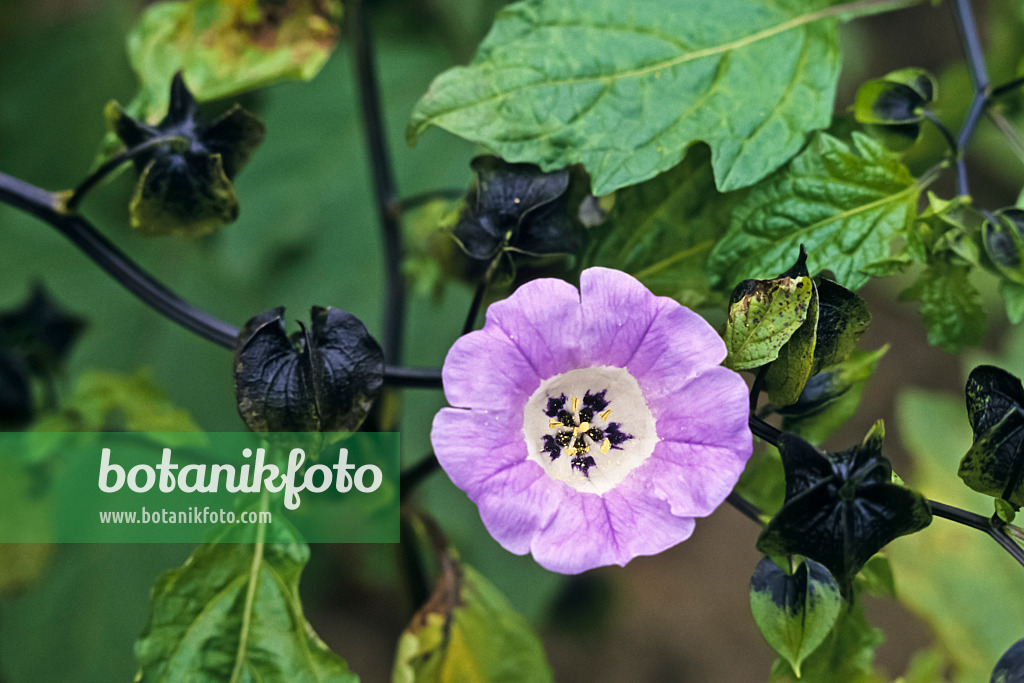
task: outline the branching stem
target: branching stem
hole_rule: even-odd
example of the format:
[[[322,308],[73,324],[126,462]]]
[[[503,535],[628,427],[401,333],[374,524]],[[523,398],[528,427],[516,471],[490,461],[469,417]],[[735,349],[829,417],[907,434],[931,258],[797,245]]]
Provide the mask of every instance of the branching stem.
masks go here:
[[[385,297],[383,344],[388,365],[397,365],[401,358],[404,333],[405,301],[405,283],[401,268],[402,254],[400,217],[401,206],[396,193],[394,178],[387,146],[369,20],[361,0],[349,0],[347,8],[353,43],[354,57],[361,109],[372,172],[372,177],[384,249]]]
[[[1020,76],[998,86],[993,87],[991,90],[991,99],[996,99],[1012,92],[1024,86],[1024,76]]]
[[[439,468],[439,464],[434,453],[430,452],[414,465],[402,472],[400,476],[400,500],[405,501],[408,497],[422,481]]]
[[[925,109],[921,113],[928,121],[932,123],[943,137],[947,143],[953,156],[956,157],[959,153],[958,143],[950,131],[932,111]]]
[[[76,213],[78,206],[91,189],[124,163],[153,148],[164,144],[175,145],[183,143],[187,146],[188,139],[181,136],[167,136],[153,138],[120,153],[103,163],[74,188],[64,205],[65,211],[69,213]]]
[[[80,216],[61,212],[61,202],[59,196],[0,173],[0,201],[20,209],[46,222],[59,231],[111,276],[152,308],[186,329],[226,348],[233,349],[238,332],[237,328],[193,306],[172,292],[155,278],[135,263],[108,240],[89,222]]]
[[[60,196],[0,172],[0,202],[12,206],[49,224],[66,237],[111,276],[150,307],[184,328],[229,350],[234,350],[239,328],[217,318],[185,301],[133,261],[108,240],[85,218],[62,211]],[[442,387],[440,370],[436,368],[411,368],[389,365],[384,370],[385,383],[393,387],[438,389]]]
[[[499,252],[490,262],[486,271],[477,286],[462,330],[461,335],[466,335],[474,329],[476,320],[486,291],[501,260],[504,256],[503,252]]]
[[[964,50],[968,68],[974,87],[974,93],[967,116],[957,137],[956,144],[957,153],[956,157],[957,191],[960,196],[968,196],[969,192],[964,151],[978,124],[988,104],[990,93],[989,80],[982,52],[980,41],[969,0],[953,0],[951,5],[957,30]]]
[[[996,522],[991,519],[982,516],[959,508],[935,501],[929,500],[928,503],[934,516],[946,519],[987,533],[1019,563],[1024,567],[1024,551],[1007,533],[1002,522]]]

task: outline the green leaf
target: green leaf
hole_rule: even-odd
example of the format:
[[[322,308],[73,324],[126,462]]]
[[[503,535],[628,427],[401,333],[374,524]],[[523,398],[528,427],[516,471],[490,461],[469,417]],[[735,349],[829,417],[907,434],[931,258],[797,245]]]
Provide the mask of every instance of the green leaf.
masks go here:
[[[316,636],[303,614],[298,588],[300,574],[309,557],[309,548],[292,537],[285,543],[217,543],[200,545],[182,567],[166,572],[153,587],[151,618],[135,647],[140,682],[233,681],[246,682],[291,680],[357,683],[358,677]],[[292,534],[275,523],[275,531],[283,541]]]
[[[724,338],[729,354],[725,362],[727,366],[735,370],[751,369],[764,365],[778,358],[780,350],[804,323],[813,294],[813,283],[809,277],[801,276],[791,277],[785,276],[771,280],[751,280],[740,283],[733,292]]]
[[[894,577],[891,563],[888,557],[882,553],[878,553],[867,562],[856,577],[857,587],[875,597],[895,599],[897,596]]]
[[[782,506],[785,495],[785,478],[783,465],[777,450],[771,446],[754,453],[743,471],[735,489],[736,493],[755,505],[768,515],[774,514]]]
[[[491,148],[509,161],[529,161],[549,170],[581,162],[592,176],[594,194],[602,194],[652,178],[678,164],[694,141],[709,143],[717,186],[723,191],[749,186],[773,171],[799,150],[811,130],[827,127],[831,119],[839,62],[835,17],[839,12],[822,1],[768,0],[723,0],[710,4],[697,0],[668,0],[658,3],[624,3],[613,0],[528,0],[503,8],[470,65],[454,68],[438,76],[414,110],[407,134],[412,144],[426,128],[435,125]]]
[[[147,8],[127,38],[129,60],[140,81],[140,91],[127,109],[133,114],[154,123],[167,109],[168,98],[167,86],[176,72],[183,71],[197,100],[206,101],[227,97],[287,79],[309,80],[317,74],[337,42],[338,30],[332,22],[340,16],[340,3],[335,1],[298,0],[284,4],[259,2],[255,0],[188,0],[155,3]]]
[[[873,352],[866,352],[855,349],[847,360],[815,375],[808,381],[796,403],[778,411],[784,415],[783,430],[797,435],[814,444],[820,444],[855,413],[866,385],[881,358],[889,350],[887,345]]]
[[[750,590],[750,603],[754,619],[762,634],[775,651],[790,664],[799,677],[802,662],[825,640],[837,619],[843,602],[838,585],[825,567],[811,560],[803,560],[792,574],[788,574],[766,556],[759,562],[751,579]]]
[[[444,291],[448,280],[459,275],[465,276],[469,261],[452,237],[452,232],[466,206],[465,198],[455,199],[439,198],[427,202],[405,213],[402,221],[404,252],[402,268],[412,287],[418,294],[431,296],[438,302]]]
[[[1020,637],[1020,626],[1024,617],[1024,594],[1020,589],[1021,567],[986,535],[958,524],[936,523],[924,533],[909,536],[888,548],[900,600],[932,628],[936,644],[949,658],[952,664],[949,678],[956,683],[987,681],[999,656]],[[917,389],[901,392],[896,405],[901,441],[912,458],[913,484],[939,501],[985,514],[992,509],[991,498],[971,490],[951,475],[971,441],[971,430],[963,419],[964,405],[962,397],[934,394]],[[945,563],[934,558],[957,558]]]
[[[808,251],[808,270],[813,275],[825,269],[832,270],[839,285],[856,290],[870,279],[862,269],[890,257],[892,240],[912,228],[920,188],[898,157],[861,133],[853,133],[853,148],[826,133],[820,133],[789,165],[753,189],[735,211],[729,229],[709,256],[709,267],[718,277],[720,285],[745,279],[766,277],[787,267],[800,244]]]
[[[142,370],[132,376],[103,372],[85,373],[77,380],[72,395],[63,403],[60,413],[40,417],[32,426],[33,431],[76,432],[128,431],[135,432],[198,432],[199,428],[186,411],[172,404],[154,382],[150,371]]]
[[[911,287],[900,294],[900,300],[920,301],[922,317],[928,330],[928,342],[950,352],[955,352],[963,346],[980,344],[984,337],[986,317],[981,305],[980,294],[969,281],[971,267],[940,261],[928,266]]]
[[[817,289],[812,283],[811,299],[806,309],[805,322],[792,335],[780,350],[777,359],[770,364],[764,377],[764,385],[769,398],[773,404],[783,406],[795,403],[799,398],[803,389],[813,370],[815,363],[817,332],[819,317],[819,300]]]
[[[1020,285],[1011,281],[1003,280],[1000,284],[1000,292],[1003,298],[1006,310],[1008,320],[1015,325],[1024,320],[1024,285]]]
[[[846,609],[842,610],[832,631],[824,643],[815,650],[804,662],[798,679],[786,662],[780,659],[773,665],[769,679],[770,683],[780,683],[784,681],[798,681],[802,683],[879,683],[887,681],[875,673],[873,663],[876,648],[884,641],[882,630],[872,627],[867,621],[861,600],[857,600]]]
[[[449,554],[442,559],[443,569],[434,594],[415,616],[399,639],[392,679],[394,683],[441,683],[451,681],[554,681],[540,642],[524,618],[514,611],[504,596],[481,575]]]
[[[704,303],[710,295],[710,275],[706,268],[707,257],[715,243],[725,231],[731,211],[745,193],[739,192],[722,195],[715,190],[709,150],[702,144],[691,148],[683,162],[671,170],[643,183],[621,190],[615,194],[615,204],[604,223],[591,231],[591,240],[596,246],[589,256],[588,265],[614,267],[635,276],[656,294],[669,296],[692,308]]]
[[[1012,524],[1016,515],[1017,510],[1015,506],[1000,498],[996,498],[994,501],[995,515],[1000,519],[1007,524]]]

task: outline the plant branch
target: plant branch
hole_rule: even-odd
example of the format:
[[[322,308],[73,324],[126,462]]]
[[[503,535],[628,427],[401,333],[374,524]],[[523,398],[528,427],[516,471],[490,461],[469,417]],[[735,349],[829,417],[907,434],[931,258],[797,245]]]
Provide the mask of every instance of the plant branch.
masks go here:
[[[155,310],[186,329],[226,348],[233,349],[238,332],[237,328],[193,306],[172,292],[150,274],[135,263],[108,240],[90,223],[80,216],[63,213],[59,196],[7,175],[0,173],[0,202],[8,204],[42,220],[56,229],[123,286]]]
[[[954,156],[958,155],[959,151],[956,140],[950,131],[932,111],[926,109],[921,112],[923,117],[932,123],[943,137],[949,147],[951,152]]]
[[[398,364],[401,358],[405,310],[405,284],[401,268],[402,254],[400,222],[401,208],[398,199],[386,141],[369,20],[360,0],[349,0],[348,14],[353,42],[354,57],[360,102],[372,172],[372,177],[383,241],[385,281],[384,339],[385,360],[389,364]]]
[[[154,310],[186,329],[229,350],[234,350],[238,332],[237,328],[195,307],[181,298],[134,262],[101,234],[92,224],[82,217],[60,212],[61,203],[60,196],[0,172],[0,201],[31,215],[49,224],[70,240],[112,277]],[[440,369],[392,366],[384,368],[384,382],[393,387],[438,389],[442,387]]]
[[[957,188],[958,195],[969,196],[969,189],[967,179],[966,165],[964,157],[964,150],[975,130],[987,105],[987,94],[976,92],[973,98],[965,121],[956,140],[958,152],[956,160]]]
[[[760,525],[764,527],[764,522],[762,518],[762,512],[759,508],[748,501],[734,491],[729,494],[726,501],[742,514]]]
[[[475,326],[475,322],[485,293],[501,260],[504,256],[504,252],[499,252],[490,262],[486,271],[477,286],[460,336],[467,334],[473,330]]]
[[[188,139],[181,136],[165,136],[150,139],[132,148],[126,150],[109,159],[98,167],[72,190],[64,205],[66,213],[76,213],[79,205],[89,191],[116,169],[124,163],[153,148],[165,144],[175,145],[183,143],[188,146]]]
[[[780,430],[769,424],[755,415],[751,415],[749,419],[749,425],[753,434],[770,444],[777,447],[783,434]]]
[[[403,367],[399,366],[385,366],[384,375],[385,384],[398,388],[442,389],[441,369],[437,368]]]
[[[990,93],[989,80],[978,34],[969,0],[953,0],[951,5],[957,30],[965,55],[969,72],[974,86],[974,93],[967,116],[958,134],[956,147],[958,151],[956,165],[958,194],[964,196],[969,195],[966,167],[963,151],[974,132],[987,105]]]
[[[431,474],[439,468],[439,464],[434,453],[430,452],[414,465],[408,468],[400,474],[400,501],[404,502],[407,498],[419,484]]]
[[[929,499],[928,504],[934,516],[946,519],[987,533],[998,543],[1019,563],[1024,567],[1024,550],[1013,541],[1002,527],[1002,524],[996,524],[990,519],[977,514],[959,508],[935,501]]]
[[[968,68],[976,93],[987,93],[989,86],[989,81],[982,51],[978,32],[976,26],[970,0],[953,0],[951,5],[957,30],[965,55]]]
[[[991,89],[991,98],[993,99],[1001,97],[1023,86],[1024,86],[1024,76],[1020,76],[1006,83],[996,86]]]

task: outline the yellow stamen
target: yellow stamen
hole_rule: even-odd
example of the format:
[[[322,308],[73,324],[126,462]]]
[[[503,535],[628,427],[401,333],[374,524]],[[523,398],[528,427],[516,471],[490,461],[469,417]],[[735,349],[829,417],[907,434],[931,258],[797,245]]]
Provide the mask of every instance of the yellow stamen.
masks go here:
[[[608,421],[609,417],[611,413],[611,409],[610,408],[599,414],[603,421]]]
[[[566,448],[566,454],[571,457],[575,455],[577,450],[573,447],[570,446]]]
[[[601,444],[600,449],[603,454],[607,454],[611,447],[610,441],[606,438]]]
[[[581,422],[578,428],[579,432],[587,432],[590,428],[590,423],[588,422]]]
[[[549,429],[553,429],[564,426],[561,422],[554,418],[549,418]]]
[[[575,397],[571,397],[571,401],[572,409],[573,413],[578,411],[579,402],[579,398]]]

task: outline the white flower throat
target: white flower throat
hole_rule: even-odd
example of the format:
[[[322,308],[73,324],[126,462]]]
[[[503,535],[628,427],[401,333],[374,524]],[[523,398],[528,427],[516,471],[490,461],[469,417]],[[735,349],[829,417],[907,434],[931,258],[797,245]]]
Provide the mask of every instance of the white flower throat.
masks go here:
[[[654,418],[645,401],[637,380],[623,367],[596,366],[571,370],[543,380],[526,405],[523,426],[529,457],[543,467],[548,475],[580,491],[601,494],[610,490],[650,456],[658,440]]]

